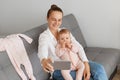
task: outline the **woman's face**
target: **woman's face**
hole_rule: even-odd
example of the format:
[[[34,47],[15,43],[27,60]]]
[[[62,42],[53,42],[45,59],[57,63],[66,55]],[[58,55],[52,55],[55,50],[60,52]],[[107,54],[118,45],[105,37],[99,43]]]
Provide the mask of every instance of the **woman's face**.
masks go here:
[[[51,29],[49,30],[56,30],[54,31],[58,30],[58,29],[60,26],[62,22],[62,18],[63,16],[62,12],[57,11],[53,11],[49,16],[47,19],[49,28]]]

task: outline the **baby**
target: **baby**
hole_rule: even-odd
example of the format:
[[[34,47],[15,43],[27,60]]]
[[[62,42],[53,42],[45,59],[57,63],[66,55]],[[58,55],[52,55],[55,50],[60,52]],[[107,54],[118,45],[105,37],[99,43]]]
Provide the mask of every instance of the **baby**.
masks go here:
[[[65,80],[73,80],[71,75],[70,74],[70,70],[76,70],[76,80],[82,80],[83,73],[84,69],[84,64],[81,60],[80,56],[77,54],[80,53],[80,49],[79,49],[78,45],[73,42],[71,42],[70,33],[70,31],[66,29],[63,29],[59,31],[58,36],[58,43],[56,47],[56,55],[62,60],[66,60],[71,62],[71,69],[69,70],[61,70],[62,75]]]

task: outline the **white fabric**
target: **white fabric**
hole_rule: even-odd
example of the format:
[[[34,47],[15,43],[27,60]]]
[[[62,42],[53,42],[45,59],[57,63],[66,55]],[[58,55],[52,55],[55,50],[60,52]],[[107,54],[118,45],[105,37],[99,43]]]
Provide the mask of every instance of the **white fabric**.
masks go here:
[[[55,52],[55,48],[57,44],[57,40],[56,39],[53,35],[49,29],[48,27],[48,29],[44,31],[44,32],[40,34],[39,39],[38,53],[38,55],[41,61],[43,58],[46,58],[50,57],[54,60],[60,59],[56,56]],[[78,55],[81,55],[81,60],[84,61],[88,62],[88,60],[85,53],[83,48],[76,40],[72,35],[71,33],[71,41],[74,42],[79,45],[81,53]]]
[[[15,69],[19,75],[22,79],[23,80],[27,80],[27,78],[23,71],[22,70],[20,66],[21,64],[24,65],[26,71],[28,75],[29,79],[34,80],[36,80],[33,74],[33,71],[32,66],[29,59],[26,51],[22,40],[21,37],[25,39],[28,43],[31,43],[32,41],[32,39],[27,36],[23,34],[13,34],[11,35],[10,35],[4,38],[0,38],[0,51],[5,51],[6,50],[9,57],[11,61],[11,62],[13,65]]]

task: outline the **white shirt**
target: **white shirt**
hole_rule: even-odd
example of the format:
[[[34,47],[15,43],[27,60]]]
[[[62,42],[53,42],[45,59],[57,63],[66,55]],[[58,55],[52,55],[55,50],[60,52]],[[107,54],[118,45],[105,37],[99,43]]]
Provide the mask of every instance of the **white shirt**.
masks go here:
[[[55,52],[55,48],[57,44],[57,40],[56,39],[53,35],[49,29],[48,27],[48,29],[44,31],[44,32],[40,34],[39,39],[38,53],[38,57],[40,58],[40,62],[43,58],[48,58],[49,57],[53,59],[54,60],[58,60],[60,59],[56,56]],[[83,47],[79,44],[78,40],[77,42],[76,40],[72,35],[71,33],[71,37],[70,35],[71,39],[71,41],[75,42],[77,45],[78,43],[81,51],[82,52],[78,55],[81,55],[81,60],[84,62],[88,62],[88,60],[85,53]]]

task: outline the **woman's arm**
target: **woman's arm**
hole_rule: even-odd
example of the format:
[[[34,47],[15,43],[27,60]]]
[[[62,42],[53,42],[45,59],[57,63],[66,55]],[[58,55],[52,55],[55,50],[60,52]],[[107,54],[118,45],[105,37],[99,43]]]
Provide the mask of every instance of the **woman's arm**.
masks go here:
[[[73,35],[71,33],[71,38],[72,42],[78,45],[79,49],[79,53],[78,54],[83,62],[84,62],[85,67],[84,72],[84,80],[89,80],[90,78],[90,68],[87,57],[83,48],[81,44],[79,44],[79,42],[75,39]]]
[[[46,72],[54,71],[53,70],[53,68],[51,64],[52,60],[51,58],[48,58],[48,44],[50,37],[49,39],[49,35],[43,33],[39,36],[39,40],[38,51],[38,56],[40,60],[41,64],[41,65]]]
[[[55,51],[56,55],[60,58],[66,51],[65,44],[63,45],[57,44]]]
[[[84,62],[85,67],[84,72],[84,80],[90,80],[90,74],[91,76],[90,71],[90,67],[88,63],[89,62]]]
[[[79,49],[79,50],[78,54],[83,62],[88,62],[88,60],[83,47],[82,46],[75,38],[72,34],[70,34],[71,40],[72,42],[76,44]]]
[[[40,60],[41,62],[43,58],[47,59],[48,55],[48,40],[50,39],[45,36],[47,35],[41,34],[39,37],[39,39],[38,44],[39,42],[38,49],[38,56]]]

